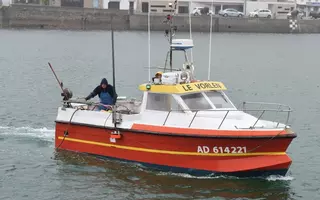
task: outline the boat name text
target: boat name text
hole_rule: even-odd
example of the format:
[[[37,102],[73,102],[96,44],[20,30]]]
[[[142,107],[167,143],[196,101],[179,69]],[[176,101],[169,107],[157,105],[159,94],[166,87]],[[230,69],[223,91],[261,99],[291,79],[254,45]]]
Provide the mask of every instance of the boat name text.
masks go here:
[[[197,83],[193,84],[187,84],[182,86],[182,87],[184,90],[185,91],[192,91],[196,89],[200,90],[205,89],[220,89],[223,87],[220,84],[216,83]]]
[[[247,148],[246,147],[242,147],[238,146],[237,147],[231,146],[233,147],[227,147],[215,146],[211,148],[207,146],[198,146],[197,151],[199,153],[234,153],[245,153],[247,152]]]

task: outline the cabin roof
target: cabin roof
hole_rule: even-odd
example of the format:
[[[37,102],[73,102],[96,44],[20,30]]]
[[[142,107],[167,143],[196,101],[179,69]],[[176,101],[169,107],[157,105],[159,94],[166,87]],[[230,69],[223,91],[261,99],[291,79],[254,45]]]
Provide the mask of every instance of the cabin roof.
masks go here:
[[[206,81],[200,81],[196,82],[183,84],[170,85],[158,84],[142,84],[139,86],[139,90],[144,91],[148,91],[156,93],[162,93],[181,94],[186,93],[197,92],[215,90],[225,90],[227,89],[222,82]],[[148,90],[148,85],[150,86]]]

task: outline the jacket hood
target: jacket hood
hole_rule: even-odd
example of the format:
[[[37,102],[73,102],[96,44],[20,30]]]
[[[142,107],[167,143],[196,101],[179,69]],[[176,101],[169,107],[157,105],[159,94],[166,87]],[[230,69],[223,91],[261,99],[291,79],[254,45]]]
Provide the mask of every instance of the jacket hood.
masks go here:
[[[101,81],[100,85],[104,84],[108,85],[108,82],[106,78],[103,78]]]

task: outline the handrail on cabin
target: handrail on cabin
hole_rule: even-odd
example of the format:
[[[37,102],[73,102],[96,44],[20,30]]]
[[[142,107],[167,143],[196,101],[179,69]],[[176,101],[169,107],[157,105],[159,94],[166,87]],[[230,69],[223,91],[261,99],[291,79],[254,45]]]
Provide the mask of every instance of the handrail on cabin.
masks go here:
[[[220,129],[230,112],[243,112],[243,110],[226,109],[220,110],[207,110],[195,109],[191,109],[175,110],[171,109],[168,113],[164,122],[163,125],[165,125],[170,114],[175,111],[188,111],[195,112],[190,122],[188,127],[192,127],[191,126],[193,123],[196,116],[198,115],[199,111],[219,112],[226,112],[218,128],[219,129]],[[293,110],[289,107],[289,109],[247,109],[244,111],[261,111],[261,113],[255,122],[250,128],[255,128],[256,125],[261,119],[266,112],[273,112],[280,113],[278,112],[284,113],[288,113],[287,118],[285,124],[287,124],[289,120],[290,114]],[[280,122],[278,122],[276,127],[274,128],[278,128]],[[272,104],[275,105],[281,105],[279,104]]]
[[[271,105],[275,106],[279,106],[281,109],[281,107],[285,107],[290,110],[292,110],[292,109],[289,105],[277,103],[261,102],[255,102],[245,101],[241,103],[243,110],[244,108],[244,106],[250,104],[260,104],[260,106],[266,105],[269,106],[273,106]]]
[[[169,111],[163,124],[164,125],[166,124],[167,120],[172,112],[173,111],[184,111],[195,112],[195,113],[190,123],[189,122],[189,126],[190,128],[193,123],[195,118],[199,112],[200,111],[219,112],[223,111],[226,112],[218,128],[219,129],[223,124],[228,115],[229,115],[230,111],[237,112],[259,111],[261,111],[262,112],[251,128],[254,128],[255,126],[262,117],[267,111],[270,112],[272,111],[277,113],[282,112],[287,112],[287,118],[285,124],[287,124],[289,120],[290,116],[290,112],[292,112],[293,111],[290,106],[283,104],[276,103],[258,102],[243,102],[242,105],[242,109],[226,109],[212,110],[192,109],[184,109],[174,110],[172,109]],[[68,100],[70,101],[65,101],[63,102],[72,103],[82,103],[88,105],[99,105],[99,103],[89,102],[85,102],[77,100]],[[260,109],[247,109],[243,108],[248,104],[260,104]],[[274,105],[278,106],[278,109],[261,109],[263,104],[264,105]],[[283,107],[287,107],[287,109],[279,109]],[[279,126],[280,122],[278,122],[276,128]]]

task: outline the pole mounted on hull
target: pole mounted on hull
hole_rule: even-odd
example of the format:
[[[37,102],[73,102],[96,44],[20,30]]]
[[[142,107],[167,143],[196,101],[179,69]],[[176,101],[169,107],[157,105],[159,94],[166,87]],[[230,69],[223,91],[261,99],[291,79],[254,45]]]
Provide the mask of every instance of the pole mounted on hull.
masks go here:
[[[113,77],[113,81],[114,95],[116,91],[115,78],[115,66],[114,45],[114,35],[113,24],[111,20],[111,35],[112,51],[112,65]],[[114,128],[115,130],[117,129],[116,116],[116,105],[114,105],[112,109],[112,117],[113,117],[112,119],[114,124]],[[116,95],[113,97],[116,98],[117,98]],[[115,100],[117,99],[114,99],[114,102],[116,102]]]
[[[121,115],[118,111],[117,113],[117,107],[116,103],[115,104],[112,108],[112,121],[114,125],[114,131],[111,133],[113,138],[121,138],[119,130],[117,128],[117,124],[120,124],[122,120]],[[111,33],[112,51],[112,64],[113,76],[113,80],[114,94],[116,94],[116,90],[115,73],[115,65],[114,40],[114,34],[113,25],[111,21]],[[117,95],[114,95],[114,101],[115,103],[117,99]]]
[[[112,62],[113,78],[113,82],[114,92],[116,92],[115,76],[115,63],[114,48],[114,33],[112,23],[111,24],[111,32],[112,48]]]
[[[63,101],[66,101],[72,98],[73,94],[72,91],[67,88],[64,89],[63,87],[63,83],[59,80],[50,62],[48,62],[48,64],[54,75],[62,91],[61,96],[65,97],[63,99]]]

